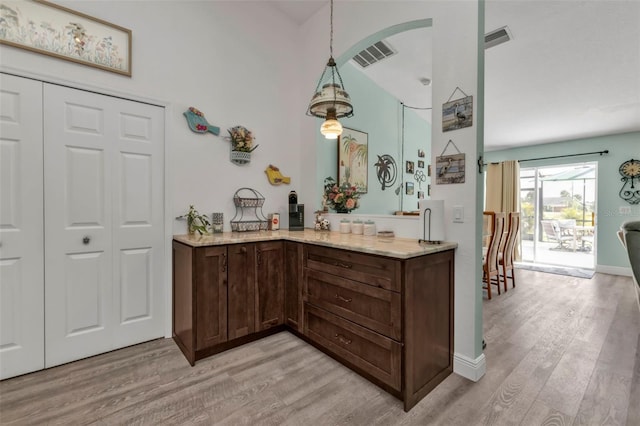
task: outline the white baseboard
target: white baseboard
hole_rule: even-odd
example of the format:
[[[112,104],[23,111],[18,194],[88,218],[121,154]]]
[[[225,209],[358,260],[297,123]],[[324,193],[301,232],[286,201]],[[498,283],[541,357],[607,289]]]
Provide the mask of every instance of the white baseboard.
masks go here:
[[[458,353],[454,353],[453,368],[454,373],[473,381],[476,382],[486,373],[486,359],[483,353],[475,359],[472,359]]]
[[[605,265],[597,265],[595,269],[597,273],[602,273],[614,275],[627,276],[631,277],[632,273],[631,268],[611,266]]]

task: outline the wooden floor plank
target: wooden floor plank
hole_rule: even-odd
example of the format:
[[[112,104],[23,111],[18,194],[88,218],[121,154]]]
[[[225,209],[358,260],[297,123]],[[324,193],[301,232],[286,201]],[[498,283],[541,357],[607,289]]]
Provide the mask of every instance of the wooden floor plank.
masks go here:
[[[596,368],[593,374],[575,419],[574,425],[590,425],[594,424],[609,425],[625,425],[627,417],[627,411],[629,400],[630,382],[630,378],[622,376],[607,370]]]
[[[572,425],[573,421],[572,417],[547,405],[543,401],[536,400],[532,405],[521,425],[540,425],[567,426]]]
[[[526,425],[613,424],[640,425],[640,318],[630,278],[596,274],[592,280],[517,269],[518,286],[483,303],[484,331],[486,342],[487,373],[477,384],[454,374],[450,376],[408,413],[404,412],[400,401],[290,333],[283,332],[199,361],[192,368],[171,339],[160,339],[65,365],[0,382],[0,424],[189,425],[410,425]]]

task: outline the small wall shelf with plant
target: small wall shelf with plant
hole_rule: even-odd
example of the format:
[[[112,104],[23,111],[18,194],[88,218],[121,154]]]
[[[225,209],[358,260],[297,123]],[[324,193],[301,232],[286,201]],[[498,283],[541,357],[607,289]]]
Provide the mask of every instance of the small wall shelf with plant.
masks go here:
[[[242,126],[236,126],[228,129],[229,136],[228,138],[231,143],[230,161],[236,164],[240,165],[247,164],[251,161],[251,154],[259,145],[254,145],[255,138],[251,131]]]

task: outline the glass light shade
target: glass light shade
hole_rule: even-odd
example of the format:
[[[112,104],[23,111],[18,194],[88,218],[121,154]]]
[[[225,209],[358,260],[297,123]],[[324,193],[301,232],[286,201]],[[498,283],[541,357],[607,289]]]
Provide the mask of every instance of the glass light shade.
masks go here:
[[[326,139],[335,139],[342,134],[343,129],[341,123],[337,119],[329,118],[321,125],[320,132],[324,135]]]
[[[338,84],[329,83],[324,85],[320,91],[315,93],[309,105],[309,113],[314,116],[323,118],[327,117],[327,113],[330,108],[335,108],[337,117],[351,117],[353,114],[353,107],[351,103],[350,97],[346,91]]]

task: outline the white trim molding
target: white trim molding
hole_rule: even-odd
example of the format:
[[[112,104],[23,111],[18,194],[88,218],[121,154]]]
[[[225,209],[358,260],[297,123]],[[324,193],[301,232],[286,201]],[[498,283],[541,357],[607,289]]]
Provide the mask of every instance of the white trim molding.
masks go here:
[[[595,269],[597,273],[602,273],[614,275],[625,276],[631,277],[632,273],[631,268],[605,265],[597,265]]]
[[[470,380],[477,382],[486,372],[486,359],[484,353],[475,359],[469,358],[459,353],[454,353],[454,359],[453,361],[454,365],[453,372]]]

